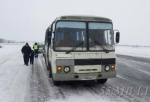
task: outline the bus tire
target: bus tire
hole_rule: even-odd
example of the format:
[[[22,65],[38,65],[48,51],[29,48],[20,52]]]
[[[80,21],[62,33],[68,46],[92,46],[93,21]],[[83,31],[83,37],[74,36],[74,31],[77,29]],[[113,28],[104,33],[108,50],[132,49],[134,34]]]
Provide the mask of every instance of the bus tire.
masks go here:
[[[52,78],[53,83],[55,86],[59,86],[60,85],[60,81],[56,81]]]
[[[97,81],[99,84],[103,84],[107,82],[107,79],[97,79]]]

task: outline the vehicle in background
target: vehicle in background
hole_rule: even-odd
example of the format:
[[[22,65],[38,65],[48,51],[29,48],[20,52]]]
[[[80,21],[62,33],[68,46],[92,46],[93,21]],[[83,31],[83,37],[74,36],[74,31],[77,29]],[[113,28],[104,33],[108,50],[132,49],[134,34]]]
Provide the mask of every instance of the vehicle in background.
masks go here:
[[[44,55],[47,68],[50,72],[49,77],[53,79],[52,80],[54,85],[59,85],[61,81],[75,81],[82,80],[80,81],[91,80],[97,80],[98,83],[104,84],[107,80],[108,78],[112,78],[116,77],[116,71],[115,67],[116,61],[115,47],[115,43],[119,43],[119,38],[120,34],[118,30],[113,30],[113,24],[111,19],[103,17],[85,16],[74,16],[70,15],[72,16],[61,16],[56,18],[54,22],[46,29],[45,39],[44,50]],[[114,38],[115,35],[115,40]]]

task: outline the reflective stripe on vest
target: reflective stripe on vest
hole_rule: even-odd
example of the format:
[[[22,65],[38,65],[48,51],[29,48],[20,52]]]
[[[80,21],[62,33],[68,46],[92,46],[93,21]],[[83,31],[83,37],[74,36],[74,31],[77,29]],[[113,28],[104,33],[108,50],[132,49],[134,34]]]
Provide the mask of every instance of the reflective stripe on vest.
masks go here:
[[[34,45],[34,50],[37,50],[38,49],[38,45]]]

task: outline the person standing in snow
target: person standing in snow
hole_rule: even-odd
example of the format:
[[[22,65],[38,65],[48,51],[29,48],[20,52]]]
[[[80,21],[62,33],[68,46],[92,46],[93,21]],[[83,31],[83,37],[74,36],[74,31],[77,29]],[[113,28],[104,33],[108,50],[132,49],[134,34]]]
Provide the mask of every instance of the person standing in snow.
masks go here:
[[[22,47],[21,51],[23,55],[24,63],[24,64],[28,66],[29,58],[31,52],[31,48],[27,42],[26,45]]]
[[[38,51],[39,47],[37,43],[36,42],[33,46],[33,47],[35,54],[35,59],[37,57],[38,59]]]

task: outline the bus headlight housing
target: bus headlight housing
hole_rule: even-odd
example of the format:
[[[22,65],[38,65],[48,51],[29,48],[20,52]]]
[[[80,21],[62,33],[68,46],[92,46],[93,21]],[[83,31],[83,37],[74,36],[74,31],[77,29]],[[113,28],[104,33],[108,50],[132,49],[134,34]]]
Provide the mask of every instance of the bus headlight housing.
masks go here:
[[[105,67],[105,71],[109,71],[110,69],[110,68],[107,64]]]
[[[70,67],[66,66],[65,68],[64,66],[64,72],[67,73],[70,71]]]

